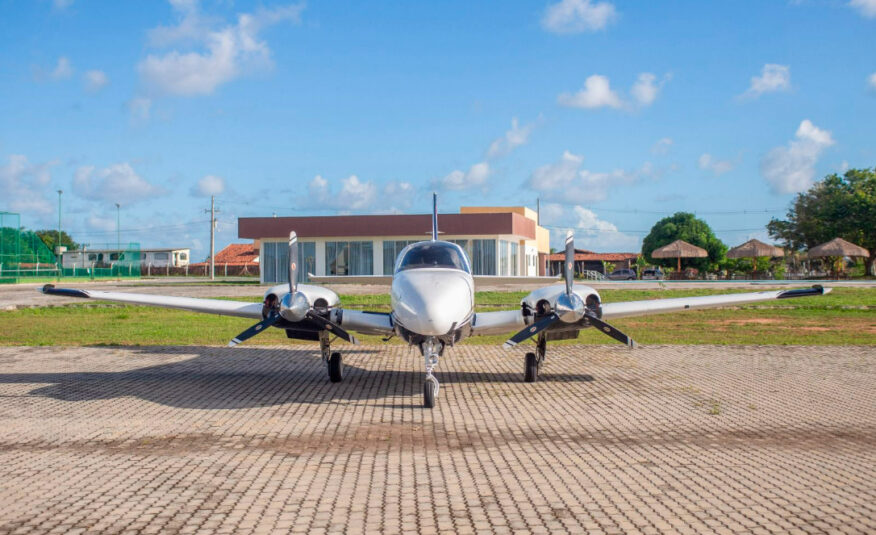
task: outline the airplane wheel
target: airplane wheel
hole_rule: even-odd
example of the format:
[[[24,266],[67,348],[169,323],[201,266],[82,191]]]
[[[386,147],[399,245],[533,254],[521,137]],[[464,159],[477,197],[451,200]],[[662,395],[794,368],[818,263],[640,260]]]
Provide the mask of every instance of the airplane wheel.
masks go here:
[[[530,383],[537,381],[538,371],[538,363],[537,358],[535,353],[531,352],[525,354],[525,366],[524,381]]]
[[[343,367],[342,356],[338,351],[331,354],[328,365],[329,377],[331,382],[336,383],[341,382],[343,378]]]
[[[424,383],[424,400],[423,407],[429,409],[433,408],[435,404],[435,396],[436,386],[434,382],[430,380],[426,380]]]

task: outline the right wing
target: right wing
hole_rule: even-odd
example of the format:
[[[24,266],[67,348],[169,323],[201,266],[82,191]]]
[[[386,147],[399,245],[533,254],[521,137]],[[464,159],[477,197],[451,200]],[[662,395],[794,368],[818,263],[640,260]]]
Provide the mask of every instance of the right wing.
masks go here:
[[[263,303],[258,303],[213,299],[170,296],[148,294],[59,288],[47,283],[42,289],[43,293],[50,295],[107,301],[130,304],[177,309],[203,313],[250,318],[262,320]],[[327,318],[348,330],[364,334],[388,336],[394,332],[393,323],[389,313],[363,311],[334,307]]]
[[[131,304],[186,310],[196,312],[258,319],[262,318],[263,303],[258,303],[211,299],[169,296],[146,294],[62,288],[57,288],[53,285],[47,284],[41,289],[44,294],[69,297],[100,300]]]

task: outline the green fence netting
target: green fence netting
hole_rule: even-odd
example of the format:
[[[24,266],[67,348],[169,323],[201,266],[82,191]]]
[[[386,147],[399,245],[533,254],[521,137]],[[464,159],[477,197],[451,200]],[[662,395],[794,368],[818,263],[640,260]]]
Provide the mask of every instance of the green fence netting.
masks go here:
[[[0,283],[13,283],[31,280],[72,277],[93,279],[106,278],[139,278],[141,273],[141,255],[139,243],[103,244],[65,253],[63,260],[59,260],[35,232],[24,229],[20,226],[20,215],[14,213],[0,212]]]

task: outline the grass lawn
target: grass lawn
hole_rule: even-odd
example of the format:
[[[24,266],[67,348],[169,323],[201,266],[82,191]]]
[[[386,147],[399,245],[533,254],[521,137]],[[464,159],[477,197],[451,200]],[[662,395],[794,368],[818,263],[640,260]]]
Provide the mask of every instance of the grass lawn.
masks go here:
[[[621,319],[611,322],[639,342],[645,344],[763,344],[876,345],[876,288],[838,288],[826,296],[767,302],[754,305]],[[95,301],[62,306],[24,309],[0,312],[0,345],[222,345],[255,321],[148,307],[110,304]],[[600,291],[604,302],[610,302],[729,293],[735,291],[703,289],[681,290],[622,290]],[[526,292],[478,292],[476,299],[480,311],[516,307]],[[341,295],[345,307],[389,311],[389,295]],[[272,329],[246,342],[249,344],[280,344],[290,342],[282,330]],[[614,343],[611,339],[592,329],[582,330],[578,341],[556,342],[594,344]],[[468,338],[465,344],[501,344],[508,336]],[[360,337],[365,343],[382,343],[379,337]],[[396,338],[389,343],[400,343]]]

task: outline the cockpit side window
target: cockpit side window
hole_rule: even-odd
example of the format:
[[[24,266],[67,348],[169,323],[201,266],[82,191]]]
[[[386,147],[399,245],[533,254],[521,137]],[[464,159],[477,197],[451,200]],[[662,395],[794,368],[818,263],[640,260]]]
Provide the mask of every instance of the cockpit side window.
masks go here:
[[[458,269],[470,274],[470,268],[464,253],[460,247],[454,244],[446,242],[420,242],[409,246],[403,253],[398,263],[396,271],[424,268],[437,268]]]

